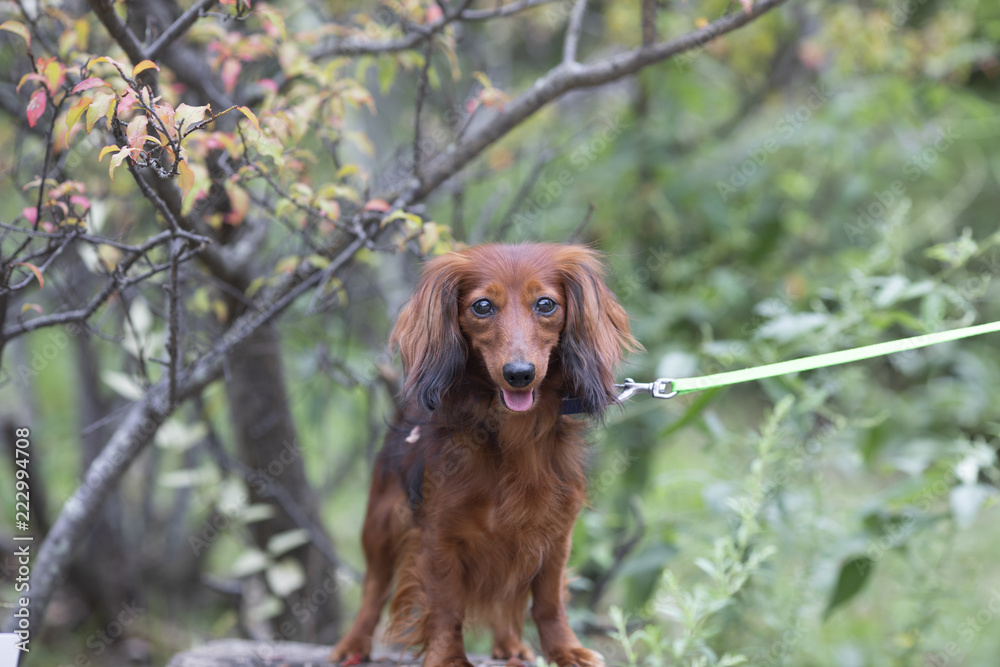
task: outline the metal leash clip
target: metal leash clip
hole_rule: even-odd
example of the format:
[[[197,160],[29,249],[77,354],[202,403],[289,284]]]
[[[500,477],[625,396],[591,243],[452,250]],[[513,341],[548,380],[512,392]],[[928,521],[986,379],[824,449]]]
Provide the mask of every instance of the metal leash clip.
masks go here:
[[[624,401],[632,397],[637,394],[647,394],[660,399],[668,399],[677,395],[677,391],[673,389],[673,380],[668,378],[661,378],[649,383],[640,383],[636,382],[631,378],[627,378],[621,383],[616,383],[614,386],[622,391],[617,398],[618,401]]]

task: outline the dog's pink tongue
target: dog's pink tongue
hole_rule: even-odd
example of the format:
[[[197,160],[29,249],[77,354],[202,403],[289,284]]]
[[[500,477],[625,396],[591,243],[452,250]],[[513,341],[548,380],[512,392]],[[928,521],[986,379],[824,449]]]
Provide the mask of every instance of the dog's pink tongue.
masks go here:
[[[504,401],[507,407],[514,411],[525,411],[532,407],[533,401],[533,392],[530,390],[519,391],[502,389]]]

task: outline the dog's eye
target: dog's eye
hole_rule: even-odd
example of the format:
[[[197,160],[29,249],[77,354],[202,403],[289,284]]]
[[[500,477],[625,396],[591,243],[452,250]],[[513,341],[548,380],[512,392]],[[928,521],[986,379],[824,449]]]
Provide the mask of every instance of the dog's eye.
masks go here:
[[[551,314],[556,309],[557,305],[553,299],[546,297],[541,297],[536,301],[535,306],[536,310],[542,314]]]
[[[472,304],[471,308],[474,314],[480,317],[486,317],[490,315],[494,312],[494,305],[489,299],[480,299]]]

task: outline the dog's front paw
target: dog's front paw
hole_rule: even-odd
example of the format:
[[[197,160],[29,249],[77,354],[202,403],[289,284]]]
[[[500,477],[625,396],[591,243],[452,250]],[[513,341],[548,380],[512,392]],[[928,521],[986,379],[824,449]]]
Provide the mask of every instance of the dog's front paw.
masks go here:
[[[566,648],[558,648],[550,652],[547,657],[550,662],[554,663],[559,667],[605,667],[605,662],[603,657],[598,653],[582,647],[570,647]]]
[[[476,667],[464,656],[447,658],[442,660],[432,659],[432,656],[428,655],[423,662],[423,667]]]
[[[345,666],[355,665],[369,661],[370,657],[371,642],[370,638],[347,635],[338,642],[332,650],[328,659],[330,663],[339,663]]]
[[[491,655],[493,659],[511,660],[518,659],[530,662],[534,662],[535,658],[534,652],[529,648],[519,639],[511,637],[503,640],[495,640]]]

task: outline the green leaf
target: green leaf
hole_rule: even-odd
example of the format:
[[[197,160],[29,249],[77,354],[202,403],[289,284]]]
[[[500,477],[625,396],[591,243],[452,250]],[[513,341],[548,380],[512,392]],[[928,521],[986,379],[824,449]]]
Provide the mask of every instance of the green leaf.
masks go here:
[[[230,568],[230,573],[235,577],[243,577],[258,573],[268,568],[272,563],[269,557],[263,552],[255,549],[251,549],[243,552],[236,560]]]
[[[267,549],[268,553],[275,557],[280,556],[302,545],[306,544],[311,540],[308,531],[301,529],[294,529],[274,535],[268,540]]]
[[[388,93],[391,88],[396,76],[398,65],[395,59],[385,58],[378,61],[378,79],[380,92],[384,95]]]
[[[265,576],[269,587],[274,594],[283,598],[303,587],[306,579],[301,566],[298,562],[291,558],[286,558],[266,570]]]
[[[847,602],[860,592],[870,577],[875,564],[874,560],[867,556],[857,556],[846,561],[842,565],[836,586],[824,612],[824,622],[836,608]]]

